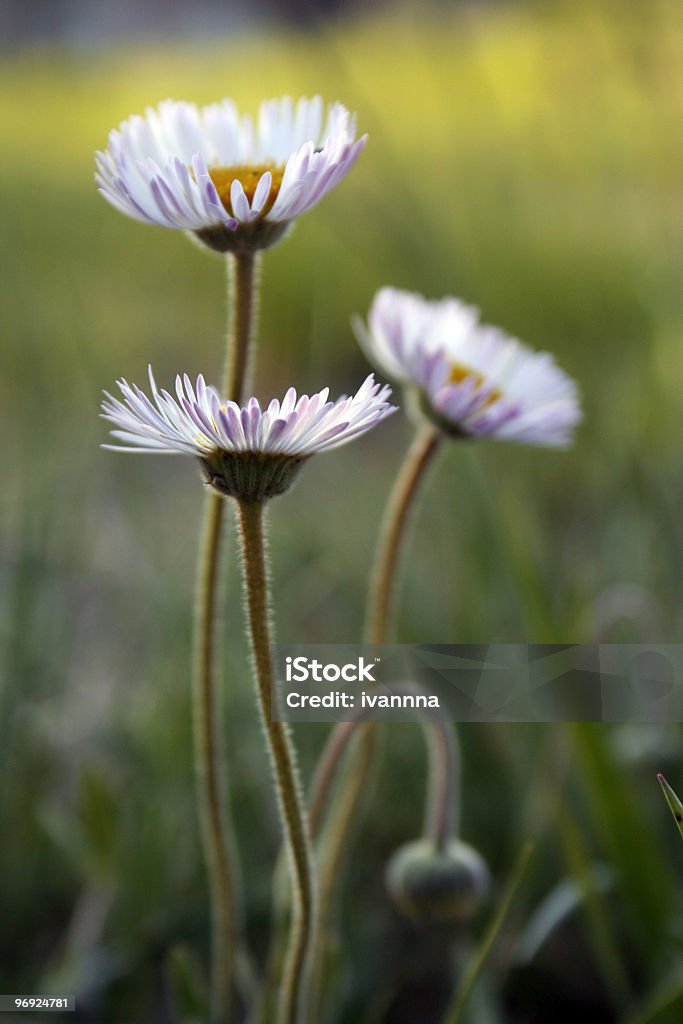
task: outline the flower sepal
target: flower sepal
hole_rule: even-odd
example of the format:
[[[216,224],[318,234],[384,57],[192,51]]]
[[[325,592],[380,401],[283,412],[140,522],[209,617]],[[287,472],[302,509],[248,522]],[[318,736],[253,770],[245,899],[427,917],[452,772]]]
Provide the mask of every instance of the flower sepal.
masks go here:
[[[262,502],[283,494],[290,489],[302,464],[309,457],[257,451],[235,452],[218,450],[199,459],[203,474],[207,484],[224,496],[232,497],[243,502]]]
[[[188,236],[202,247],[219,254],[253,254],[273,247],[285,237],[292,226],[290,222],[275,222],[264,219],[257,219],[247,223],[239,223],[235,229],[220,224],[188,232]]]

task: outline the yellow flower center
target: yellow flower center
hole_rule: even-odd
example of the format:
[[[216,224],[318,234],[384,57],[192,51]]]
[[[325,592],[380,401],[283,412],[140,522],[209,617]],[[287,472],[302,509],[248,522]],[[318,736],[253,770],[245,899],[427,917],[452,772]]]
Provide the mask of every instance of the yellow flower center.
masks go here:
[[[486,384],[486,378],[480,373],[458,363],[453,363],[448,378],[449,383],[460,384],[468,380],[473,381],[475,390],[481,390]],[[490,391],[483,405],[484,408],[489,407],[502,397],[501,391],[495,388]]]
[[[248,166],[217,167],[209,169],[209,175],[217,191],[222,204],[230,215],[235,215],[231,205],[230,192],[233,180],[238,179],[241,183],[248,201],[251,205],[258,184],[263,174],[270,170],[272,177],[270,193],[261,211],[261,216],[267,215],[275,202],[281,187],[285,166],[264,165]]]

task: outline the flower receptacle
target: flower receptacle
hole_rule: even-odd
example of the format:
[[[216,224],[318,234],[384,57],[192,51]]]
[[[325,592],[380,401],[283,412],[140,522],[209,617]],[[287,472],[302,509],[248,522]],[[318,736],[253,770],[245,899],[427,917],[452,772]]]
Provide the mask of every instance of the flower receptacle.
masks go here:
[[[278,222],[265,219],[256,219],[248,223],[238,223],[234,229],[219,224],[189,232],[189,236],[201,246],[219,254],[251,254],[271,248],[284,238],[291,226],[290,222]]]
[[[200,458],[203,474],[207,483],[222,495],[232,497],[244,502],[255,502],[264,501],[284,493],[291,487],[306,456],[296,456],[262,452],[229,452],[217,449],[214,453]]]

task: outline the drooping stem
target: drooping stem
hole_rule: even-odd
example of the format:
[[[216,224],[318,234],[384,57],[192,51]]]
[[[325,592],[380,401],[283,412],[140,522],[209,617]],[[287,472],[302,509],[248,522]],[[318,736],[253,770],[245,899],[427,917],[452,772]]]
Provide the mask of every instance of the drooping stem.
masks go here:
[[[388,501],[380,533],[370,586],[366,622],[365,636],[368,643],[379,644],[386,642],[392,598],[395,585],[401,545],[404,537],[410,511],[426,470],[437,450],[442,435],[435,427],[427,426],[417,434],[407,454]]]
[[[219,703],[215,677],[214,638],[223,519],[225,500],[211,490],[206,496],[198,565],[195,610],[193,690],[194,757],[201,835],[208,876],[211,908],[211,1024],[229,1024],[233,1018],[238,936],[241,926],[238,892],[237,858],[231,823],[227,810],[219,722]],[[253,331],[256,269],[254,255],[239,255],[229,258],[229,326],[222,390],[226,396],[240,403],[243,397]]]
[[[429,772],[423,832],[426,838],[430,838],[438,849],[443,849],[448,840],[459,833],[460,798],[460,754],[457,736],[451,724],[417,709],[417,714],[421,721],[429,762]],[[369,711],[359,711],[352,719],[340,723],[333,732],[319,759],[310,789],[309,806],[309,820],[312,837],[315,841],[322,829],[332,789],[338,777],[345,756],[353,741],[362,745],[364,750],[373,744],[362,744],[363,739],[372,726],[364,720],[369,716]],[[422,694],[421,688],[410,684],[401,684],[382,688],[390,693]]]
[[[273,671],[270,649],[269,596],[263,524],[263,506],[261,502],[238,502],[247,612],[259,711],[271,758],[282,828],[288,855],[292,884],[292,916],[288,946],[283,972],[278,1011],[278,1024],[301,1024],[306,1019],[307,977],[311,950],[316,939],[316,882],[314,862],[293,745],[286,723],[271,720],[271,694]]]
[[[424,836],[431,839],[437,851],[444,851],[450,839],[459,833],[460,793],[460,766],[459,747],[456,733],[450,723],[429,717],[422,721],[429,753],[429,777],[427,789],[427,802],[424,827]]]

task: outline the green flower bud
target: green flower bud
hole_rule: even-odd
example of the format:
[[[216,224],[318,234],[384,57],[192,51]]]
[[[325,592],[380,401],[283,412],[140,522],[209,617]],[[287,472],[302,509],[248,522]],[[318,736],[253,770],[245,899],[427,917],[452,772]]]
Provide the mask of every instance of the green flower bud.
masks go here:
[[[446,923],[463,924],[471,919],[489,889],[489,874],[484,860],[475,849],[457,839],[450,840],[445,850],[437,850],[432,840],[422,839],[401,846],[391,858],[386,870],[385,879],[389,893],[399,910],[413,921],[423,923]]]

